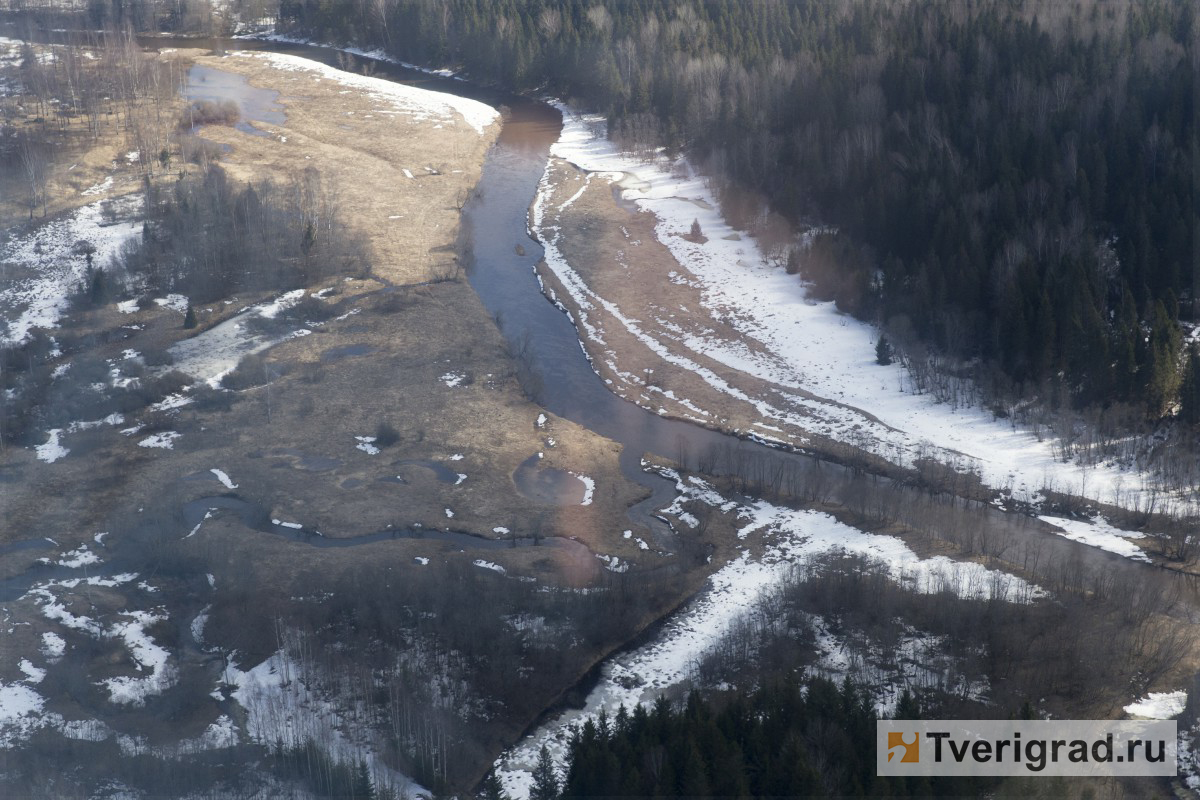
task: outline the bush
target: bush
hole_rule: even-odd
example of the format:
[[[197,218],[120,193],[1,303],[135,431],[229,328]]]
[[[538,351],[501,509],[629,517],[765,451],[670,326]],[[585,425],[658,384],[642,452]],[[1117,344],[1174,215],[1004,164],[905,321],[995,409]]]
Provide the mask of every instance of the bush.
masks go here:
[[[265,385],[271,380],[287,374],[291,368],[287,363],[274,361],[269,362],[262,355],[254,354],[243,358],[238,367],[224,377],[221,382],[222,388],[238,391]]]
[[[158,346],[144,347],[141,352],[143,361],[148,367],[167,366],[174,364],[174,358],[168,349]]]
[[[205,100],[194,101],[183,113],[178,124],[179,130],[190,130],[203,125],[216,124],[232,126],[240,119],[240,110],[235,102],[227,100],[217,102]]]
[[[193,402],[192,407],[198,411],[218,411],[225,412],[231,410],[234,398],[229,392],[204,385],[192,392]]]
[[[400,438],[399,432],[387,422],[380,422],[377,428],[375,436],[375,444],[380,447],[388,447],[397,443]]]
[[[221,386],[226,389],[239,391],[260,386],[266,384],[265,360],[261,355],[251,354],[242,359],[236,368],[224,376],[221,381]]]
[[[201,164],[217,161],[225,151],[224,147],[217,143],[209,141],[198,136],[186,136],[181,141],[181,155],[188,163]]]

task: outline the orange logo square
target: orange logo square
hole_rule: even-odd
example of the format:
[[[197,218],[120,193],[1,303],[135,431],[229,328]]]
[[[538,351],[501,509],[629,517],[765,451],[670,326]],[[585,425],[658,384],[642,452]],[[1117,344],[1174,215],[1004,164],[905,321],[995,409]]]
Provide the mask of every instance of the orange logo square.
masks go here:
[[[887,761],[891,763],[895,755],[900,755],[899,763],[919,763],[919,738],[918,733],[888,732],[888,748]]]

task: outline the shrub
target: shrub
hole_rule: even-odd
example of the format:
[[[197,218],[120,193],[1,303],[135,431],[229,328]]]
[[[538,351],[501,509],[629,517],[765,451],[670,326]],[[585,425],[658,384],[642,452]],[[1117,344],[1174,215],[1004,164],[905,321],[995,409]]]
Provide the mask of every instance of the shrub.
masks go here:
[[[397,443],[400,438],[400,434],[393,426],[386,422],[380,422],[377,428],[375,436],[375,444],[380,447],[388,447]]]
[[[182,114],[179,123],[180,130],[190,130],[200,126],[209,124],[234,125],[240,117],[240,112],[236,103],[228,100],[217,102],[205,100],[199,100],[193,102]]]

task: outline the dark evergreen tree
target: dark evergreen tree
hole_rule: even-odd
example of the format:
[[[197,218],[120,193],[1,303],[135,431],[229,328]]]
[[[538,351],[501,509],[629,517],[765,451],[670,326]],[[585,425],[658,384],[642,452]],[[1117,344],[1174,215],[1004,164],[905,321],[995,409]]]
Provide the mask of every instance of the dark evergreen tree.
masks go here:
[[[885,335],[881,333],[877,342],[875,349],[877,363],[884,366],[890,365],[893,360],[892,348]]]
[[[545,89],[607,114],[611,136],[629,148],[660,146],[685,152],[710,173],[724,213],[738,226],[753,228],[767,207],[798,224],[817,219],[836,225],[841,245],[823,265],[810,253],[804,268],[818,295],[869,319],[909,318],[917,335],[945,354],[992,368],[1018,386],[1041,387],[1061,377],[1076,405],[1133,399],[1159,414],[1173,407],[1167,348],[1154,343],[1131,362],[1129,345],[1145,339],[1134,328],[1156,328],[1154,302],[1163,301],[1170,325],[1178,331],[1178,307],[1167,299],[1193,289],[1185,265],[1192,263],[1191,151],[1195,122],[1189,53],[1195,12],[1189,3],[1132,3],[1101,25],[1086,6],[1065,7],[1050,26],[1024,1],[981,0],[951,14],[934,2],[856,6],[848,12],[842,4],[663,0],[594,3],[492,0],[396,0],[388,4],[387,26],[362,26],[360,8],[346,0],[317,3],[288,0],[280,5],[279,27],[319,38],[387,48],[404,60],[435,65],[460,64],[477,77],[519,90]],[[1131,320],[1121,286],[1133,287]],[[697,219],[688,237],[703,238]],[[789,254],[788,271],[801,268]]]
[[[533,781],[530,793],[530,800],[557,800],[560,794],[560,788],[552,758],[547,747],[543,745],[533,772]]]
[[[93,306],[101,306],[107,303],[109,294],[107,278],[104,270],[102,268],[93,270],[90,284],[89,297],[90,301]]]
[[[492,770],[483,781],[480,797],[481,800],[509,800],[508,795],[504,792],[502,784],[497,774]]]
[[[355,768],[351,797],[355,800],[373,800],[376,796],[374,785],[366,761],[360,758]]]
[[[191,303],[189,301],[186,311],[183,326],[186,329],[192,329],[196,327],[198,323],[194,309]]]
[[[1200,343],[1193,341],[1189,346],[1182,384],[1180,392],[1181,408],[1181,418],[1188,424],[1194,426],[1200,425]]]

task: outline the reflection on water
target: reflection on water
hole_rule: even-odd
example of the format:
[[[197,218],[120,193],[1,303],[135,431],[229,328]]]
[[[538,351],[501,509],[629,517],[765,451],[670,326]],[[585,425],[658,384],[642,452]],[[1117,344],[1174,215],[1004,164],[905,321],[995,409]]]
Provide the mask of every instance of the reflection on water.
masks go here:
[[[393,466],[403,467],[417,467],[433,472],[437,480],[443,483],[456,484],[459,480],[459,473],[442,463],[429,459],[403,459],[393,463]],[[400,482],[405,482],[402,477]]]
[[[586,488],[579,478],[564,470],[555,468],[538,468],[540,457],[537,453],[524,461],[513,474],[513,480],[518,489],[525,497],[538,503],[562,505],[580,505],[585,497]]]

